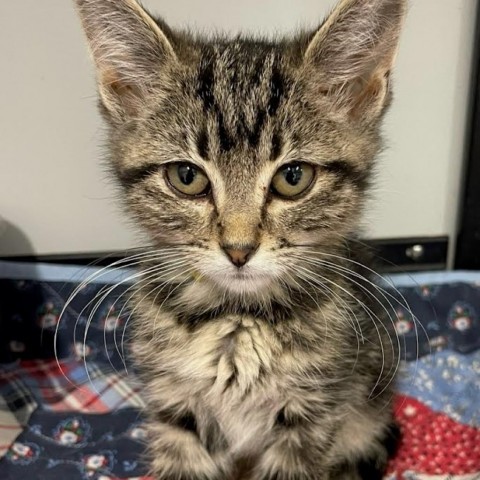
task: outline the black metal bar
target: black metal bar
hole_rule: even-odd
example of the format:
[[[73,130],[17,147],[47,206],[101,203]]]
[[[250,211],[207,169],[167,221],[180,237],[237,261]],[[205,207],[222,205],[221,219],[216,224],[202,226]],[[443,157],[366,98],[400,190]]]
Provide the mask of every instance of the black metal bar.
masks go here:
[[[63,265],[96,266],[106,266],[110,265],[118,260],[125,258],[128,254],[124,251],[117,251],[113,252],[98,252],[78,253],[60,254],[36,255],[2,256],[0,260],[6,261],[17,262],[47,263]]]
[[[433,270],[443,270],[447,268],[448,245],[448,237],[421,237],[417,238],[404,238],[372,240],[369,243],[373,249],[376,262],[376,269],[382,272],[407,272]]]
[[[467,163],[465,169],[463,199],[459,220],[459,228],[456,247],[455,264],[455,269],[480,269],[480,8],[477,8],[477,22],[473,66],[472,89],[471,95],[473,106],[471,113],[470,139]]]
[[[372,248],[376,261],[376,267],[383,272],[391,272],[429,270],[440,270],[446,268],[448,245],[448,237],[424,237],[422,238],[382,239],[378,240],[364,240],[366,244]],[[36,262],[78,265],[106,266],[126,257],[129,253],[122,251],[114,252],[97,252],[31,256],[14,256],[0,258],[0,260],[23,262]]]

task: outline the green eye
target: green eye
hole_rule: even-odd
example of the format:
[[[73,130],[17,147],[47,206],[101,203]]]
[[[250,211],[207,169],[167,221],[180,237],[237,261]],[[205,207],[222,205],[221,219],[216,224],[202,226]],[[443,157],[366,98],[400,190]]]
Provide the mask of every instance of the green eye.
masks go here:
[[[283,166],[277,171],[272,180],[271,187],[271,191],[275,194],[287,198],[292,198],[299,195],[308,189],[312,182],[314,177],[314,169],[310,164],[302,162],[294,162]]]
[[[166,175],[168,182],[173,189],[185,195],[192,196],[202,196],[208,194],[210,189],[210,183],[208,178],[205,173],[193,164],[185,162],[180,163],[173,163],[168,166],[166,171]]]

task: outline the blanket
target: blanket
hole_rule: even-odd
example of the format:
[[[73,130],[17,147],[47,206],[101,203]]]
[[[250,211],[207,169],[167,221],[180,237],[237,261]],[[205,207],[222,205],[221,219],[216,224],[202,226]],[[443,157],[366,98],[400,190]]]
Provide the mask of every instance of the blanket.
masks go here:
[[[74,270],[64,267],[30,266],[0,263],[0,440],[0,478],[7,480],[22,478],[49,480],[60,478],[94,480],[147,479],[148,467],[143,454],[145,449],[145,431],[142,425],[143,398],[141,388],[128,358],[128,299],[131,291],[128,271],[111,273],[93,281],[92,270]],[[392,305],[394,313],[390,327],[401,343],[402,360],[396,386],[395,415],[402,432],[399,449],[389,465],[386,480],[480,480],[480,274],[461,272],[398,275],[387,278],[387,285],[393,281]],[[66,301],[75,292],[74,301]]]

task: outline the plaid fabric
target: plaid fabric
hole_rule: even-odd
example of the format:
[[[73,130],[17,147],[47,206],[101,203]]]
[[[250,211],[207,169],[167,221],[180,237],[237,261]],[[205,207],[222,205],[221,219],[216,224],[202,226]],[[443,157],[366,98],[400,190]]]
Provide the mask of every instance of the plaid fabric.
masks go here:
[[[34,478],[55,479],[65,475],[69,478],[79,478],[104,480],[148,477],[128,476],[130,472],[138,475],[146,471],[146,466],[139,461],[143,451],[142,439],[144,435],[139,418],[144,403],[139,393],[140,388],[133,375],[127,378],[127,372],[117,372],[92,362],[87,362],[87,369],[81,361],[67,360],[58,363],[54,360],[21,361],[1,366],[0,371],[0,452],[5,458],[0,467],[0,478],[18,479],[26,467],[31,468],[40,475]],[[124,452],[119,462],[118,455],[120,451]]]
[[[104,367],[91,362],[87,363],[88,373],[83,363],[73,360],[58,363],[54,360],[47,361],[41,360],[34,361],[23,361],[3,366],[0,370],[0,394],[9,408],[12,412],[32,412],[39,404],[43,410],[54,411],[75,411],[87,413],[102,413],[128,407],[143,408],[144,402],[139,394],[140,386],[133,375],[128,376],[126,372],[110,372]],[[23,424],[27,421],[27,417],[23,413],[19,415]]]
[[[0,397],[0,457],[3,457],[14,441],[23,430],[25,423],[19,421],[19,417],[12,412],[3,397]]]

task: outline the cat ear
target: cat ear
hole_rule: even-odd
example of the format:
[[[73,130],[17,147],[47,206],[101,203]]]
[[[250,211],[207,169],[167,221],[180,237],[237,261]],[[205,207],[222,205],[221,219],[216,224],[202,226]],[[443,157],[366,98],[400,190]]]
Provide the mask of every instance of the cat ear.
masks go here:
[[[342,0],[313,36],[304,52],[305,62],[316,70],[315,78],[323,92],[332,95],[337,102],[347,107],[353,116],[366,116],[373,119],[382,112],[389,99],[389,77],[397,53],[399,37],[406,11],[407,0]]]
[[[121,120],[139,113],[149,94],[159,81],[161,70],[169,62],[174,62],[176,57],[173,47],[162,29],[136,0],[75,0],[97,70],[97,77],[101,99],[104,107],[114,120]]]

